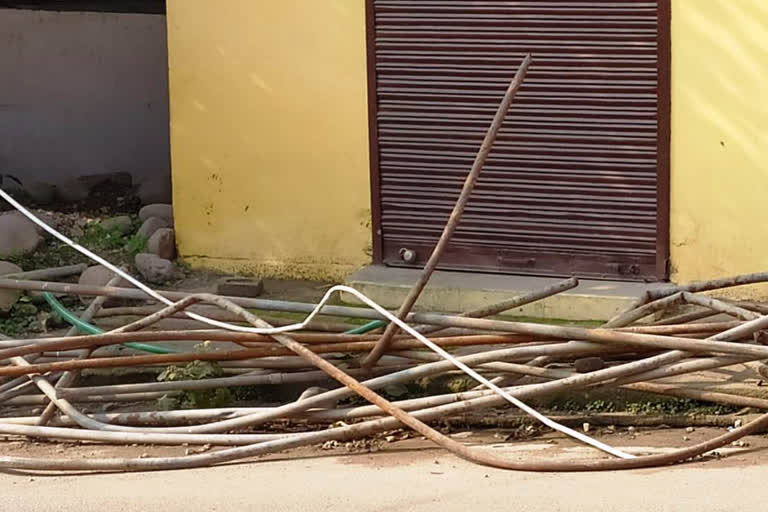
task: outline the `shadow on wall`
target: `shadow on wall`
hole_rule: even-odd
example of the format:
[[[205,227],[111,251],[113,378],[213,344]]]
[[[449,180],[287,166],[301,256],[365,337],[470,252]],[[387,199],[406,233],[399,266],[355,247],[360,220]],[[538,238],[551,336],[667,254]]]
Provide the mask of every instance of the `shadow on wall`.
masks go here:
[[[768,214],[768,92],[768,20],[768,4],[762,0],[677,0],[672,2],[672,129],[671,218],[672,260],[675,271],[674,281],[687,281],[767,270],[765,255],[768,248],[768,225],[764,221]]]
[[[30,193],[50,194],[50,184],[59,185],[59,189],[82,189],[81,185],[99,181],[98,175],[117,173],[130,176],[130,183],[147,202],[170,202],[170,174],[167,57],[165,14],[150,14],[0,9],[0,60],[3,64],[3,78],[0,82],[0,171],[18,176]]]

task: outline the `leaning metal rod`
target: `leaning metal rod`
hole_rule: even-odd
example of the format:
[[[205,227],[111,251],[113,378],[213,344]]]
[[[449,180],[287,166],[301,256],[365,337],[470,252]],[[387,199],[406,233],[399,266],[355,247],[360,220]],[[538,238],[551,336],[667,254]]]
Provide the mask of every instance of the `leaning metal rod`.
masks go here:
[[[576,278],[572,277],[542,289],[523,295],[460,314],[459,317],[479,318],[483,318],[500,314],[514,308],[520,307],[552,296],[567,290],[572,289],[578,286],[579,282]],[[413,328],[423,334],[433,334],[447,328],[438,326],[422,325]]]
[[[396,316],[404,321],[429,280],[460,221],[462,215],[508,111],[517,92],[522,84],[531,61],[530,53],[524,59],[508,87],[479,149],[471,169],[467,176],[461,191],[448,220],[438,241],[420,274],[419,278],[410,290],[408,295],[398,310]],[[363,368],[369,368],[373,366],[388,348],[392,338],[398,332],[397,324],[389,323],[376,346],[362,362]]]
[[[717,312],[727,314],[743,320],[754,320],[761,317],[760,314],[714,298],[701,295],[696,295],[689,292],[681,292],[683,301],[689,304],[705,307]]]
[[[750,284],[755,284],[768,281],[768,272],[761,272],[759,273],[747,274],[705,281],[694,282],[684,285],[673,285],[645,291],[624,311],[609,321],[612,321],[622,315],[628,314],[633,310],[642,306],[648,302],[656,300],[680,292],[688,292],[695,293]]]
[[[762,283],[768,281],[768,272],[760,272],[758,273],[746,274],[704,281],[700,281],[682,285],[677,285],[649,290],[648,293],[649,300],[654,300],[681,291],[695,293],[752,284]]]
[[[611,319],[600,327],[604,328],[611,328],[624,327],[657,311],[665,309],[671,306],[682,302],[682,293],[679,292],[672,295],[654,301],[632,310],[626,312]]]
[[[665,318],[652,323],[656,326],[664,326],[680,324],[685,324],[692,322],[719,315],[719,312],[712,311],[707,308],[702,310],[694,311]]]

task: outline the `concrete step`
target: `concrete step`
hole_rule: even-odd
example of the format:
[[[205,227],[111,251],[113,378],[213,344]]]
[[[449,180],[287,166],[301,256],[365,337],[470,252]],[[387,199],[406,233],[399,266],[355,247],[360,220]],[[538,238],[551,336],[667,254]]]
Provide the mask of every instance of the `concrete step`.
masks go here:
[[[558,278],[507,275],[446,271],[436,271],[418,301],[415,310],[457,312],[467,311],[544,288],[562,280]],[[627,307],[641,294],[648,289],[663,286],[663,283],[648,283],[590,280],[581,280],[578,287],[555,296],[509,311],[509,316],[526,316],[547,319],[576,320],[607,320]],[[402,303],[411,287],[418,278],[420,270],[373,265],[365,268],[350,276],[345,282],[385,307],[395,309]],[[342,294],[342,300],[351,303],[360,303],[356,298],[348,294]]]

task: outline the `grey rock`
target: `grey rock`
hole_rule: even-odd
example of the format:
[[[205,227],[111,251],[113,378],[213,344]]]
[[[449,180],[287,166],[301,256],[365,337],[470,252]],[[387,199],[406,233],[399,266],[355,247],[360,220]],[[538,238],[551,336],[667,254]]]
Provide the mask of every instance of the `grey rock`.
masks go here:
[[[0,173],[0,185],[5,192],[15,198],[23,198],[26,191],[18,176],[11,174]]]
[[[23,293],[19,290],[0,290],[0,313],[7,313],[16,303]],[[12,263],[4,261],[0,261],[0,276],[21,272],[22,268]]]
[[[217,282],[216,293],[220,295],[247,297],[257,297],[262,294],[264,288],[262,279],[257,277],[250,278],[248,277],[226,277],[221,279]]]
[[[42,239],[33,223],[19,214],[15,213],[11,213],[0,216],[0,257],[11,255],[26,254],[35,250],[38,246]]]
[[[101,265],[95,265],[87,268],[80,276],[78,281],[80,285],[95,286],[104,286],[115,276],[114,272]],[[123,286],[127,284],[122,278],[118,286]]]
[[[81,180],[77,178],[72,178],[57,184],[56,189],[57,196],[62,202],[71,203],[79,202],[87,198],[90,192],[90,187]]]
[[[10,274],[14,274],[19,273],[23,271],[23,269],[17,265],[13,263],[5,261],[0,261],[0,277]]]
[[[171,228],[160,228],[151,236],[147,242],[147,252],[157,255],[161,258],[170,260],[174,258],[176,251],[174,230]]]
[[[80,276],[78,283],[82,285],[95,286],[105,286],[115,275],[112,271],[101,265],[96,265],[87,268]],[[104,304],[109,306],[120,302],[119,299],[107,299]],[[123,279],[121,279],[116,286],[121,287],[130,286],[128,282]],[[84,303],[89,303],[94,297],[89,297],[81,296],[81,301]]]
[[[33,211],[32,213],[47,225],[55,229],[57,229],[59,225],[58,219],[52,214],[38,211]],[[22,224],[27,223],[31,225],[36,229],[38,233],[43,234],[44,232],[43,228],[32,222],[19,212],[15,211],[10,211],[0,215],[5,216],[9,216],[19,218],[18,222]]]
[[[133,227],[133,222],[130,216],[125,215],[121,216],[118,216],[105,219],[100,222],[100,226],[107,231],[115,230],[124,235],[130,233]]]
[[[171,204],[155,203],[157,204],[150,204],[142,207],[139,212],[139,218],[142,222],[152,217],[158,217],[167,220],[169,223],[173,223],[173,209]]]
[[[136,254],[135,261],[135,265],[138,271],[146,281],[155,284],[161,284],[175,278],[179,275],[178,269],[173,262],[162,258],[154,254],[144,253]]]
[[[51,203],[54,201],[56,194],[56,188],[53,184],[41,182],[34,182],[25,186],[25,192],[33,202],[39,205],[46,205]]]
[[[147,205],[157,203],[172,203],[171,179],[169,171],[165,170],[157,174],[157,177],[150,178],[145,180],[140,183],[136,193],[142,204]]]
[[[150,217],[144,221],[142,225],[137,232],[137,235],[141,236],[147,239],[149,239],[158,229],[171,227],[171,224],[165,219],[158,217]]]

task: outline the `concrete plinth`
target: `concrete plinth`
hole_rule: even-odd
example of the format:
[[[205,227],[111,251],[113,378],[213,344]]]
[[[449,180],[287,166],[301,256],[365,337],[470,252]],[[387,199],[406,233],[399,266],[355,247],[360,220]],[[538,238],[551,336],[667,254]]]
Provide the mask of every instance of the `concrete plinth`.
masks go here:
[[[560,278],[521,276],[445,271],[436,271],[418,301],[415,309],[452,312],[466,311],[541,289],[560,281]],[[552,297],[509,311],[509,316],[527,316],[548,319],[577,320],[607,320],[628,306],[642,293],[648,289],[664,285],[660,283],[646,283],[590,280],[580,280],[579,285],[575,288]],[[417,280],[420,270],[377,266],[369,266],[350,276],[346,282],[385,307],[395,309],[402,303],[413,283]],[[344,293],[343,300],[353,303],[359,302],[353,297]]]

